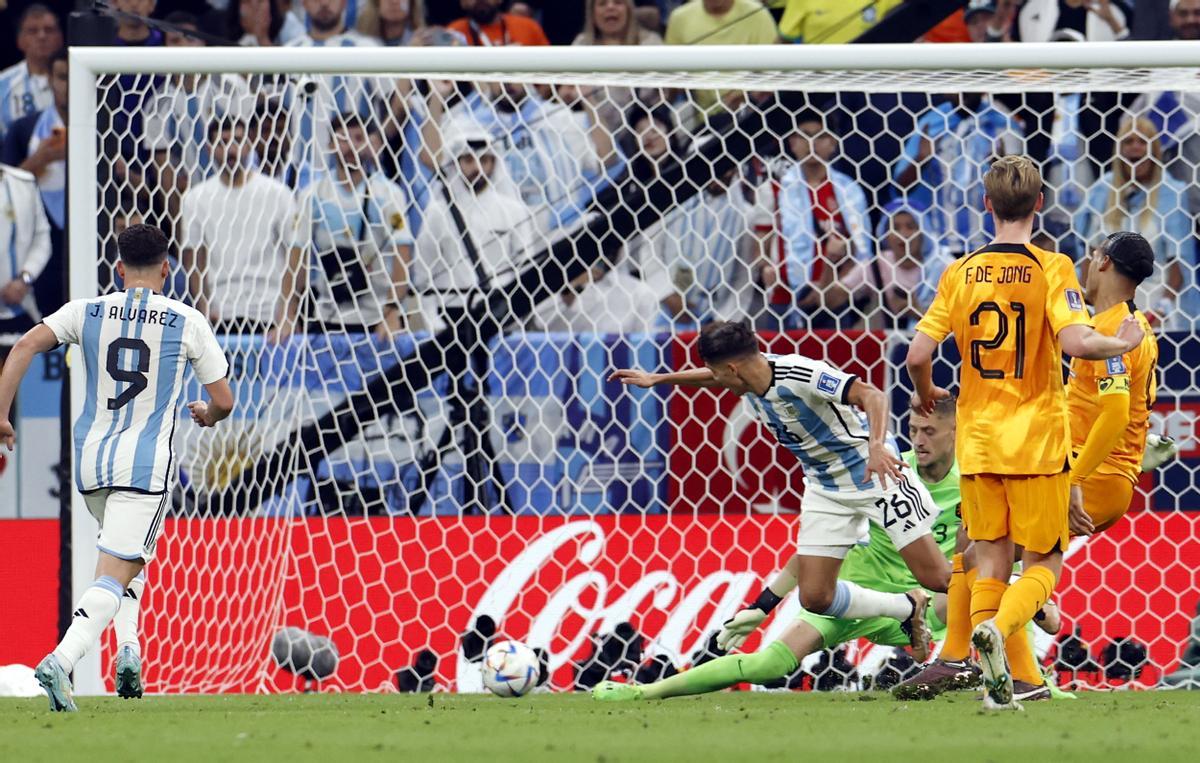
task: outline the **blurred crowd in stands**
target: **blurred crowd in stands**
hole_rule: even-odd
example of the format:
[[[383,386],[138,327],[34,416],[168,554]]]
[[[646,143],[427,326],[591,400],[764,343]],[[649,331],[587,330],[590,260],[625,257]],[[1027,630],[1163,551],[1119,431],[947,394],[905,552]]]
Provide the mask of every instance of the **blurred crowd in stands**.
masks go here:
[[[980,177],[995,156],[1026,152],[1042,162],[1048,192],[1037,243],[1083,260],[1091,245],[1113,229],[1137,229],[1155,243],[1159,267],[1138,298],[1164,329],[1189,329],[1199,312],[1195,211],[1200,211],[1200,92],[959,94],[773,94],[340,76],[309,77],[220,75],[114,76],[100,81],[101,290],[120,287],[113,270],[115,233],[135,222],[155,222],[171,234],[178,266],[166,292],[201,308],[224,333],[260,333],[277,342],[298,331],[347,331],[386,340],[398,331],[437,329],[458,319],[478,290],[505,285],[607,188],[657,183],[665,167],[686,157],[719,116],[754,98],[770,98],[793,116],[776,152],[739,163],[670,208],[662,219],[537,307],[523,325],[534,330],[613,332],[669,330],[750,313],[763,328],[909,328],[928,304],[945,264],[988,241]],[[1200,0],[971,0],[935,26],[900,18],[910,4],[897,0],[529,0],[114,0],[113,45],[130,47],[234,45],[312,47],[562,45],[844,44],[894,21],[890,33],[918,42],[1002,43],[1142,39],[1200,39]],[[68,97],[65,4],[9,2],[3,16],[16,48],[0,77],[0,266],[0,335],[22,331],[64,302]]]

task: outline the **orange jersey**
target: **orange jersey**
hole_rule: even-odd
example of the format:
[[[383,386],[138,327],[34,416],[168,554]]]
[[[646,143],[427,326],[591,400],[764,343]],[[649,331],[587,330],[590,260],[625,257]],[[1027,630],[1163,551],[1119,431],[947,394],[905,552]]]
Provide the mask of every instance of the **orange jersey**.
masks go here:
[[[1044,475],[1062,472],[1067,464],[1070,442],[1059,332],[1070,325],[1092,325],[1072,262],[1067,256],[1024,244],[991,244],[952,263],[944,272],[932,305],[916,328],[939,343],[952,333],[962,358],[958,406],[957,456],[961,474]]]
[[[1096,329],[1106,334],[1115,334],[1126,315],[1134,315],[1146,333],[1139,347],[1123,355],[1099,361],[1072,359],[1067,391],[1072,445],[1076,451],[1082,449],[1101,408],[1100,397],[1109,394],[1128,395],[1130,420],[1128,427],[1118,444],[1095,470],[1099,473],[1119,474],[1136,483],[1140,477],[1150,411],[1156,398],[1158,346],[1152,330],[1145,316],[1131,302],[1118,304],[1094,317]]]

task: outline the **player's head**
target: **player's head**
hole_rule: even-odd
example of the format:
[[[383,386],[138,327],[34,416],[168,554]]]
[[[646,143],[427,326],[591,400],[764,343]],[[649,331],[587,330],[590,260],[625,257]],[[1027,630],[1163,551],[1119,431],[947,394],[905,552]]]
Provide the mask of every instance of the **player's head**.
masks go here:
[[[1031,219],[1035,212],[1040,210],[1043,202],[1042,179],[1038,168],[1030,158],[1020,155],[1007,155],[993,162],[983,179],[985,191],[985,206],[997,222],[1021,222]]]
[[[1085,300],[1092,305],[1103,290],[1130,299],[1140,283],[1154,273],[1155,257],[1153,248],[1145,237],[1133,231],[1119,231],[1108,236],[1094,251],[1089,261],[1085,291]]]
[[[249,148],[246,142],[246,127],[244,122],[227,115],[223,115],[211,121],[207,129],[207,137],[211,148],[214,164],[224,172],[231,173],[246,164],[249,158]]]
[[[699,337],[698,348],[700,359],[713,374],[715,380],[720,386],[740,394],[750,391],[751,387],[746,379],[746,371],[751,365],[762,362],[757,336],[747,322],[714,322],[703,329]]]
[[[131,278],[147,281],[157,290],[161,289],[162,282],[169,274],[168,253],[168,239],[160,229],[154,226],[140,223],[127,226],[117,237],[118,257],[117,270],[122,279],[128,283]]]
[[[909,435],[918,465],[923,468],[941,464],[947,464],[954,458],[956,431],[956,398],[950,397],[937,401],[932,413],[927,415],[914,410],[910,412],[909,427]]]

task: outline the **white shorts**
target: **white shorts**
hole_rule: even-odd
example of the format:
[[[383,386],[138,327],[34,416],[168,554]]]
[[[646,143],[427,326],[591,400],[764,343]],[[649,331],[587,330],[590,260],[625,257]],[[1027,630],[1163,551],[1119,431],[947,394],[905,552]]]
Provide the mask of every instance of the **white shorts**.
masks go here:
[[[885,490],[878,488],[862,491],[831,491],[807,483],[801,506],[801,524],[797,540],[797,554],[843,559],[852,547],[868,532],[868,523],[873,522],[886,530],[898,551],[929,532],[940,512],[921,480],[910,476],[911,471],[904,468],[900,485],[892,484]]]
[[[153,558],[157,540],[161,533],[169,494],[155,495],[119,490],[101,489],[83,495],[89,511],[96,519],[100,526],[97,544],[99,550],[118,558],[130,561],[141,560],[148,563]]]

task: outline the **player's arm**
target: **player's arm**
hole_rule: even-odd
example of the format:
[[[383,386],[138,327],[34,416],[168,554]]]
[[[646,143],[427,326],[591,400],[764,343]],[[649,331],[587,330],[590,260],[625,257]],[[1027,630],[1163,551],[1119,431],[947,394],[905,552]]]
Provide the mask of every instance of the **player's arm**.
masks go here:
[[[40,324],[24,334],[12,348],[0,372],[0,442],[11,451],[15,444],[15,431],[9,419],[12,404],[19,386],[35,355],[51,350],[59,344],[58,338],[52,330],[44,324]]]
[[[1088,360],[1103,360],[1129,352],[1140,344],[1144,336],[1144,331],[1134,316],[1128,316],[1122,322],[1114,336],[1109,336],[1101,333],[1091,326],[1076,324],[1065,326],[1059,333],[1059,341],[1064,352],[1072,357]]]
[[[887,447],[886,436],[889,430],[890,406],[886,394],[874,386],[860,379],[855,379],[846,397],[846,401],[864,411],[867,415],[869,434],[868,448],[869,453],[866,471],[868,478],[872,475],[878,476],[881,486],[887,488],[890,479],[899,483],[901,462]]]
[[[929,416],[938,400],[949,397],[949,392],[934,385],[932,370],[933,357],[938,345],[948,337],[952,330],[950,319],[950,294],[953,282],[953,273],[958,271],[952,264],[942,272],[935,295],[924,315],[918,323],[906,357],[906,365],[915,390],[913,407]]]
[[[609,377],[609,381],[619,381],[625,385],[647,388],[659,385],[702,387],[717,386],[711,371],[706,368],[695,368],[666,373],[653,373],[635,369],[620,369],[616,371]]]

